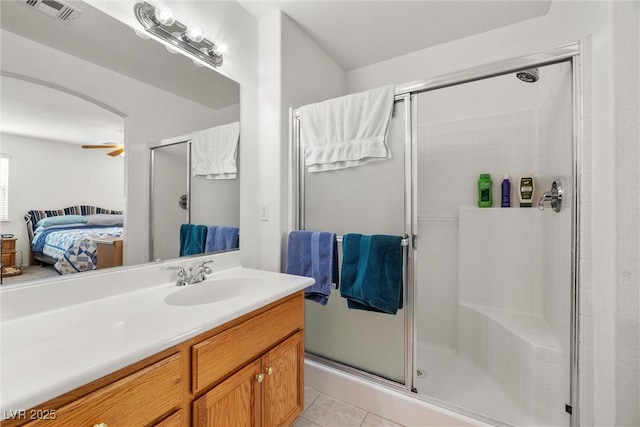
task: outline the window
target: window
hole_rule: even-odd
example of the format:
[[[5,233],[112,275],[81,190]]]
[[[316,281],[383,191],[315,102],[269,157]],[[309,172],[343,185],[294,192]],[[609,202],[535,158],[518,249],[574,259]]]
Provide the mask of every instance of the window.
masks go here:
[[[8,221],[8,201],[9,179],[9,159],[8,155],[4,154],[0,154],[0,221]]]

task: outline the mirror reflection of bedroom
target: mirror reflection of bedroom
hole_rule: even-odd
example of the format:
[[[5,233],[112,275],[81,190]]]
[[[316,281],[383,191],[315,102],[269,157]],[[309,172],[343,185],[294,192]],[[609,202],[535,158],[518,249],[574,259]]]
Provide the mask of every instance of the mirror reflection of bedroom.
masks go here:
[[[150,244],[155,239],[148,219],[169,207],[149,203],[150,149],[168,138],[187,135],[239,120],[239,85],[207,68],[197,67],[189,58],[169,53],[159,42],[139,38],[133,29],[83,2],[67,1],[77,11],[67,23],[27,5],[25,1],[1,1],[1,30],[0,87],[2,118],[0,125],[0,232],[2,236],[2,284],[24,283],[107,268],[140,264],[159,258]],[[172,238],[161,258],[179,257],[180,222],[200,221],[206,225],[237,225],[239,214],[237,179],[227,203],[233,215],[220,220],[199,216],[201,200],[211,199],[211,195],[199,196],[195,185],[191,189],[191,216],[182,218],[169,232],[157,231],[156,242]],[[175,171],[166,170],[166,176],[175,176]],[[170,199],[169,204],[178,206],[178,200]],[[188,172],[179,172],[187,181]]]
[[[124,190],[124,155],[122,147],[124,136],[124,118],[82,97],[45,82],[4,74],[1,78],[3,119],[2,124],[2,152],[6,153],[7,164],[11,170],[10,193],[20,197],[12,197],[6,217],[13,223],[25,218],[21,232],[10,232],[3,226],[3,242],[2,275],[3,283],[11,283],[122,265]]]

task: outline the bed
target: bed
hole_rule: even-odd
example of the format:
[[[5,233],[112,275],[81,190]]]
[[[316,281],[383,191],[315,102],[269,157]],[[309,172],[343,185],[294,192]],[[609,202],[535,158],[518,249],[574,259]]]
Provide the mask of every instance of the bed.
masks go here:
[[[105,241],[122,240],[123,236],[122,217],[122,211],[112,210],[90,205],[81,205],[55,210],[29,210],[24,218],[26,223],[27,233],[30,244],[30,266],[38,263],[51,264],[59,274],[68,274],[96,269],[99,265],[97,255],[100,243]]]

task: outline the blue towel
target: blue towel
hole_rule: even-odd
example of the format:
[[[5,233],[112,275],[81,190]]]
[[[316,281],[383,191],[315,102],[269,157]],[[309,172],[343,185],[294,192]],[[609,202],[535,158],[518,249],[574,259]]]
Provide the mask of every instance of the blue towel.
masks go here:
[[[403,306],[403,249],[401,245],[402,238],[400,236],[347,234],[343,238],[343,248],[341,296],[347,299],[348,308],[393,314]]]
[[[184,256],[196,254],[204,253],[206,236],[207,236],[207,227],[203,225],[182,224],[180,228],[180,256]]]
[[[239,227],[217,226],[209,226],[205,244],[205,252],[215,252],[235,249],[239,247]]]
[[[326,305],[332,290],[332,283],[338,284],[338,259],[337,242],[335,233],[312,231],[291,231],[288,237],[288,246],[286,268],[286,273],[315,278],[315,284],[305,288],[305,298],[316,302],[322,305]]]

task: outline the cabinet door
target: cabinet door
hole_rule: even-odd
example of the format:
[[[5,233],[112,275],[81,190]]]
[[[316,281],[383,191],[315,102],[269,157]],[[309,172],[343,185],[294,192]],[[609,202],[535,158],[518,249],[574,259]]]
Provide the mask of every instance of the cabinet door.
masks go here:
[[[304,356],[303,333],[298,332],[265,354],[262,359],[262,365],[265,378],[263,385],[263,427],[279,426],[292,424],[303,411],[303,372]]]
[[[256,360],[248,365],[201,397],[193,403],[193,422],[195,426],[210,427],[216,426],[225,427],[258,426],[260,423],[259,419],[260,409],[260,384],[256,376],[260,373],[260,361]]]

